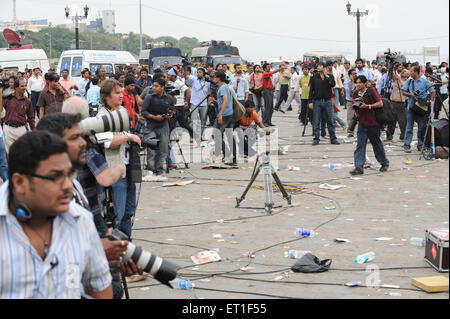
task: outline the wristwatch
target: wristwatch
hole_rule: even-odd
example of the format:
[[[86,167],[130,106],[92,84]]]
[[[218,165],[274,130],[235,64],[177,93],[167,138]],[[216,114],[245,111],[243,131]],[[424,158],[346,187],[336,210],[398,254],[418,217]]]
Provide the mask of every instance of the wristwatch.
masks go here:
[[[372,108],[372,105],[370,103],[369,105],[369,110],[373,109]]]

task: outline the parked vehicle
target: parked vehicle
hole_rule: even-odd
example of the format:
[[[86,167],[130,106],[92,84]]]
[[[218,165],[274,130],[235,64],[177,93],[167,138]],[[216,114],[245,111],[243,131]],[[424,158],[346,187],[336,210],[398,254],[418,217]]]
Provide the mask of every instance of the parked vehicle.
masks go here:
[[[118,66],[122,71],[125,66],[138,66],[138,62],[129,51],[112,51],[90,50],[69,50],[62,53],[58,64],[57,73],[61,75],[63,70],[65,69],[69,70],[69,77],[75,81],[80,80],[81,78],[81,72],[86,68],[90,70],[93,75],[99,68],[104,68],[108,77],[115,74],[115,67]]]

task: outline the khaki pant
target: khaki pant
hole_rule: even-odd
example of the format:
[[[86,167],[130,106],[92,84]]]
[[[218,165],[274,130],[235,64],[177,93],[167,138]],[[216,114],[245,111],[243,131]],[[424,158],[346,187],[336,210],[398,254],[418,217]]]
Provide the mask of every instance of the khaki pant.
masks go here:
[[[26,126],[22,126],[17,128],[9,126],[6,124],[4,124],[3,129],[4,130],[5,142],[6,152],[9,153],[9,150],[12,144],[22,136],[27,133],[27,131]]]

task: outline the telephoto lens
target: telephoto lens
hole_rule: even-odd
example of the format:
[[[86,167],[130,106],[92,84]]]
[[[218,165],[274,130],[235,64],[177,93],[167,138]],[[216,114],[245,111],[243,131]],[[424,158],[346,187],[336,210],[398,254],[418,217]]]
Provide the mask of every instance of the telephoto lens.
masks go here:
[[[126,253],[123,257],[123,261],[125,262],[131,259],[135,264],[139,266],[147,273],[151,274],[155,279],[171,288],[170,282],[177,277],[177,272],[180,267],[172,262],[162,258],[140,248],[129,242],[128,244]],[[124,240],[128,241],[128,236],[116,229],[115,229],[110,239],[114,241],[120,240]]]

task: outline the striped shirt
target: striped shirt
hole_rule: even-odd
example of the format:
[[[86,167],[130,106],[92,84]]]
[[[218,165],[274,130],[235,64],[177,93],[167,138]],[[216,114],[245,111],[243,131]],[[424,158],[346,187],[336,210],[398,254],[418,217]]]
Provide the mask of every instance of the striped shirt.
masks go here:
[[[15,217],[9,212],[8,203],[8,181],[0,187],[0,298],[25,299],[80,299],[86,289],[95,292],[103,291],[111,285],[111,277],[108,264],[101,241],[92,220],[92,214],[73,202],[70,204],[70,208],[67,213],[57,216],[54,220],[51,246],[47,257],[44,262],[29,241],[28,237]]]

